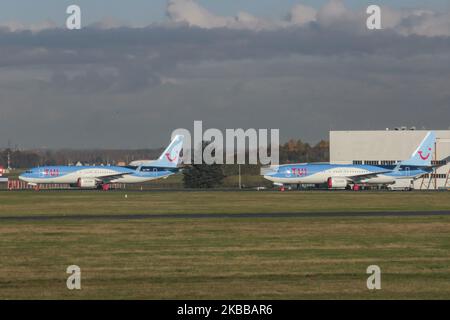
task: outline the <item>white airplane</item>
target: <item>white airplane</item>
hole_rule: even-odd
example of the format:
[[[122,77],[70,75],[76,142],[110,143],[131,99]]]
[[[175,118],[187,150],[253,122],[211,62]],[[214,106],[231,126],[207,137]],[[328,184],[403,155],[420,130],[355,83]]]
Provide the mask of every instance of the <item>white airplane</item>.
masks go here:
[[[434,167],[438,167],[432,165],[432,155],[434,150],[436,138],[435,132],[429,131],[421,143],[408,160],[402,161],[395,165],[351,165],[320,163],[286,164],[269,168],[263,173],[265,179],[272,181],[275,185],[295,184],[299,185],[304,184],[327,184],[329,189],[344,189],[353,184],[354,190],[358,190],[360,185],[389,185],[393,184],[398,180],[406,179],[413,180],[424,175],[432,172]]]
[[[181,169],[178,166],[183,145],[184,136],[179,135],[174,138],[170,144],[157,160],[153,161],[144,161],[137,165],[131,165],[123,167],[115,166],[47,166],[30,169],[19,176],[19,179],[26,182],[31,185],[48,184],[70,184],[82,188],[102,188],[108,191],[110,183],[122,183],[126,184],[141,183],[161,178],[165,178],[176,173]]]

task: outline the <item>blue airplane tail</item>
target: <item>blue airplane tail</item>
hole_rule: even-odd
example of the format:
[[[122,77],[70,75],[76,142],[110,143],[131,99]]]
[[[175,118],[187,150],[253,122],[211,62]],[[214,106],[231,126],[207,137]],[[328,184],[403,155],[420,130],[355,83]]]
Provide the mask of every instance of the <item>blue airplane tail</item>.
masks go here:
[[[180,154],[183,148],[184,136],[180,135],[176,135],[169,145],[157,160],[151,163],[152,166],[168,168],[176,168],[180,160]]]
[[[410,159],[400,162],[399,166],[408,166],[427,167],[431,167],[432,163],[433,153],[435,148],[436,138],[435,132],[430,131],[425,137],[419,146],[412,155]]]

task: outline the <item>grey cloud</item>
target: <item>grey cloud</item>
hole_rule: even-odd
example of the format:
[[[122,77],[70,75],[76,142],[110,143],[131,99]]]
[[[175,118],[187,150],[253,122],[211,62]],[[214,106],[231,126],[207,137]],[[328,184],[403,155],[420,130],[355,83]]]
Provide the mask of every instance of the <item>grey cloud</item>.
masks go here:
[[[255,17],[242,11],[234,17],[219,16],[209,11],[193,0],[168,0],[167,12],[170,22],[177,23],[183,23],[189,26],[193,26],[207,29],[220,28],[257,30],[271,30],[302,26],[315,23],[321,26],[363,32],[365,28],[365,23],[367,16],[364,6],[357,9],[351,9],[347,7],[344,0],[330,0],[326,2],[318,9],[302,4],[297,4],[292,7],[285,20],[271,20]],[[387,6],[382,6],[382,23],[384,28],[392,30],[403,35],[450,36],[450,12],[438,12],[420,9],[397,9]]]
[[[209,11],[194,0],[168,0],[166,12],[168,20],[158,25],[173,27],[180,26],[198,27],[205,29],[212,29],[223,28],[235,30],[251,30],[255,31],[268,30],[276,30],[294,27],[302,27],[314,23],[323,27],[332,27],[336,29],[343,29],[350,31],[364,32],[367,15],[365,11],[366,7],[362,6],[355,9],[347,8],[345,0],[329,0],[317,9],[301,3],[295,4],[286,14],[286,18],[277,20],[254,16],[246,12],[240,11],[234,16],[222,16]],[[450,12],[439,12],[421,9],[398,9],[388,6],[382,6],[382,27],[403,35],[442,36],[450,36]],[[57,25],[51,21],[44,21],[40,23],[28,25],[15,21],[0,22],[0,30],[15,31],[27,31],[35,33],[43,30],[54,29]],[[124,27],[135,27],[140,28],[144,26],[122,21],[113,17],[106,17],[97,22],[91,24],[89,28],[104,29],[114,29]]]
[[[340,54],[376,54],[388,52],[395,55],[414,55],[420,53],[431,53],[444,52],[450,48],[449,37],[402,36],[388,31],[368,31],[364,34],[356,34],[313,25],[307,28],[295,28],[273,31],[248,31],[221,29],[207,30],[196,28],[167,28],[157,27],[137,29],[127,28],[109,30],[87,29],[77,32],[54,30],[37,33],[22,32],[18,33],[0,33],[0,66],[5,67],[11,66],[22,67],[26,65],[85,65],[140,64],[140,67],[160,70],[172,66],[178,62],[193,62],[205,60],[264,59],[279,55],[300,54],[335,55]]]
[[[0,30],[0,145],[5,145],[8,138],[23,146],[84,147],[158,147],[166,143],[172,130],[181,127],[191,128],[193,120],[205,120],[205,127],[230,128],[280,128],[282,138],[299,137],[312,141],[327,137],[328,129],[378,129],[402,124],[442,128],[450,127],[450,95],[450,37],[402,34],[393,30],[369,32],[310,21],[299,26],[260,30],[224,28],[204,28],[180,26],[102,29],[93,27],[73,32],[53,28],[38,32]],[[297,14],[298,21],[309,21],[311,17]],[[411,22],[404,29],[416,24]]]

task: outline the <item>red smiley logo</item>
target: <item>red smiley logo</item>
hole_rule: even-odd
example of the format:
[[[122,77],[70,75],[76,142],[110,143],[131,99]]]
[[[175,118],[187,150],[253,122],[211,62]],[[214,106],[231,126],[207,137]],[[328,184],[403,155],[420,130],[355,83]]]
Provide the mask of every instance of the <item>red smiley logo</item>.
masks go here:
[[[170,153],[166,153],[165,155],[169,162],[173,162],[177,160],[177,156],[176,156],[172,158],[171,157]]]
[[[419,151],[418,153],[422,160],[428,160],[431,154],[431,149],[432,150],[431,148],[427,149],[430,151],[426,156],[423,155],[423,151]]]

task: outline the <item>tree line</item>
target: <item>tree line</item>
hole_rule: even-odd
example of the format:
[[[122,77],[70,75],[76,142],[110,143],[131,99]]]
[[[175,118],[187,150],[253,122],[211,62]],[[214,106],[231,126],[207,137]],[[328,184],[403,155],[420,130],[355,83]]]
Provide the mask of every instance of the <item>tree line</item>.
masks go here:
[[[0,151],[0,166],[7,167],[8,163],[8,153],[12,169],[13,168],[23,169],[37,166],[54,165],[64,165],[75,164],[78,162],[94,165],[107,164],[116,165],[120,163],[128,163],[134,160],[153,159],[157,158],[164,149],[117,150],[21,150],[5,149]],[[329,160],[329,143],[326,141],[321,141],[315,145],[311,145],[300,140],[294,140],[292,139],[280,146],[279,152],[280,156],[280,163],[311,162],[321,162]],[[229,175],[237,171],[238,167],[234,165],[220,165],[225,175]],[[252,166],[241,166],[247,174],[259,174],[259,166]]]
[[[128,163],[135,160],[150,159],[157,158],[163,150],[159,149],[122,150],[39,150],[19,150],[5,149],[0,151],[0,166],[7,167],[8,159],[8,153],[10,158],[11,168],[22,169],[39,166],[66,165],[73,165],[79,162],[84,164],[93,165],[108,165],[106,164],[117,165],[123,163]]]

